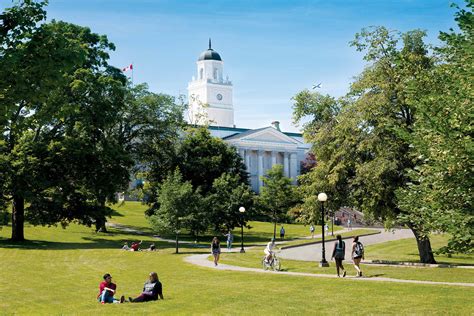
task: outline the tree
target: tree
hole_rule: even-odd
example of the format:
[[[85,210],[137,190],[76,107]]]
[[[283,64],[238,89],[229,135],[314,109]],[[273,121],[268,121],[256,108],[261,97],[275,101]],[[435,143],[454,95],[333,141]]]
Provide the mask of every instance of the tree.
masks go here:
[[[276,236],[276,224],[283,214],[287,214],[289,210],[296,202],[295,188],[292,184],[292,180],[284,176],[283,165],[277,164],[267,171],[266,175],[261,177],[263,184],[260,194],[257,198],[257,204],[262,208],[270,215],[274,224],[274,239]]]
[[[447,245],[440,250],[446,253],[470,253],[474,248],[474,209],[472,201],[474,182],[472,127],[472,115],[474,111],[472,99],[474,92],[473,86],[474,60],[474,16],[472,10],[474,6],[473,1],[468,1],[465,9],[458,8],[456,19],[460,32],[441,33],[440,38],[446,45],[437,49],[438,62],[434,68],[413,82],[409,101],[416,110],[417,120],[413,127],[413,133],[406,134],[406,139],[411,145],[411,153],[418,161],[417,167],[409,173],[411,183],[398,191],[400,207],[406,211],[405,221],[415,221],[421,218],[430,221],[431,229],[449,233],[451,237]]]
[[[240,157],[234,148],[228,145],[218,138],[212,137],[206,126],[203,127],[191,127],[186,130],[184,138],[178,145],[175,162],[181,171],[184,179],[191,181],[195,188],[199,187],[204,195],[211,191],[215,179],[219,178],[223,173],[227,173],[238,178],[241,183],[248,183],[248,176],[245,165]]]
[[[428,49],[423,42],[424,32],[416,30],[402,34],[380,27],[362,30],[351,44],[359,51],[365,52],[364,59],[370,63],[352,84],[350,92],[344,97],[337,100],[330,97],[304,91],[295,96],[295,120],[298,121],[308,114],[314,118],[305,125],[305,137],[314,144],[313,149],[318,163],[315,168],[301,179],[303,194],[308,204],[314,204],[317,191],[329,193],[329,201],[334,209],[343,205],[353,205],[362,210],[367,217],[382,220],[386,222],[398,221],[409,226],[416,236],[421,261],[425,263],[435,263],[429,239],[430,226],[428,222],[421,220],[416,222],[404,221],[404,210],[399,207],[396,191],[408,185],[408,170],[413,170],[416,164],[409,152],[410,145],[405,139],[405,135],[411,133],[415,122],[415,112],[413,107],[407,100],[409,93],[409,83],[433,67],[433,60],[428,55]],[[399,46],[401,41],[403,45],[400,50]]]
[[[60,223],[64,226],[72,220],[88,225],[103,219],[111,212],[105,205],[106,200],[114,201],[114,193],[128,182],[129,157],[118,144],[115,134],[111,132],[120,118],[116,115],[123,106],[125,78],[119,70],[108,65],[108,52],[116,47],[103,36],[93,33],[87,28],[63,22],[44,23],[46,13],[43,8],[46,2],[23,1],[4,12],[0,17],[0,127],[1,131],[0,166],[3,179],[0,205],[12,201],[12,239],[16,241],[24,240],[23,228],[25,217],[33,224],[52,225]]]
[[[232,175],[224,172],[219,178],[215,179],[212,188],[210,195],[208,197],[208,207],[207,211],[210,224],[214,231],[219,232],[226,232],[242,225],[243,225],[241,215],[239,212],[239,208],[243,206],[247,211],[251,211],[251,207],[253,203],[254,194],[249,185],[242,182],[238,175]]]
[[[184,181],[180,171],[177,169],[165,179],[161,185],[158,192],[158,207],[154,213],[149,218],[152,225],[153,229],[161,233],[174,233],[176,237],[176,253],[179,253],[179,238],[180,230],[187,227],[187,225],[195,210],[199,208],[200,198],[199,194],[195,192],[190,181]]]

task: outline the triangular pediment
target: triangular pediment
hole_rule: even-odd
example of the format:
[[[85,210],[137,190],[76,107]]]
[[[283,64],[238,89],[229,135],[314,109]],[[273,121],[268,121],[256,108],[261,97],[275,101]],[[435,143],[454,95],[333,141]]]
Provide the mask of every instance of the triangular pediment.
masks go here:
[[[302,143],[290,137],[272,127],[268,127],[266,128],[258,129],[254,130],[250,130],[246,132],[226,138],[226,140],[233,141],[238,141],[259,142],[269,143],[292,144],[297,145]]]

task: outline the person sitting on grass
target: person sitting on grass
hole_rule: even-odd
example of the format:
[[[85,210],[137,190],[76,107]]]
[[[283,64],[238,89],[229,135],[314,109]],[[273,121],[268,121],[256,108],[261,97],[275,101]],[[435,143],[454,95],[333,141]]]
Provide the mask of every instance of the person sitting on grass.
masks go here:
[[[132,243],[130,251],[138,251],[141,249],[139,248],[142,243],[142,241],[138,242],[134,242]]]
[[[128,242],[125,242],[122,248],[120,249],[127,251],[129,251],[131,249],[128,244]]]
[[[162,285],[158,278],[158,276],[156,272],[151,272],[149,275],[149,280],[145,282],[144,286],[143,291],[138,297],[134,299],[131,297],[129,297],[129,301],[133,303],[142,302],[152,301],[160,299],[164,299],[163,296],[162,289]]]
[[[147,251],[156,251],[156,247],[154,243],[150,244],[149,249],[148,247]]]
[[[114,298],[114,296],[116,292],[116,288],[117,288],[116,284],[112,283],[112,278],[110,274],[106,273],[103,277],[104,281],[100,283],[99,288],[99,293],[97,298],[100,303],[101,301],[101,304],[110,303],[123,303],[124,301],[124,296],[121,296],[120,300]]]

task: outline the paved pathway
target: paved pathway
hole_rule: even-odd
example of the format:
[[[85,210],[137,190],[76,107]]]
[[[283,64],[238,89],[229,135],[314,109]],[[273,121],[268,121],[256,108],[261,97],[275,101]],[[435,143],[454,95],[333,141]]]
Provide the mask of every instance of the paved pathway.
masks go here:
[[[297,247],[282,250],[279,256],[286,259],[308,261],[320,261],[322,252],[322,244],[314,244]],[[368,236],[363,236],[359,239],[365,246],[384,242],[408,238],[415,238],[410,229],[399,229],[392,231],[386,231],[383,229],[379,229],[382,233]],[[326,259],[329,261],[331,257],[334,244],[334,240],[325,244],[325,248]],[[345,253],[346,260],[351,258],[352,238],[344,240],[346,245],[346,255]]]
[[[273,271],[269,270],[265,271],[261,269],[243,267],[221,264],[215,267],[213,262],[208,260],[209,254],[197,254],[183,258],[187,262],[199,266],[223,271],[254,272],[268,274],[275,274],[297,276],[301,276],[321,278],[339,278],[333,274],[325,274],[303,273],[299,272]],[[408,280],[379,277],[363,277],[359,278],[351,276],[347,276],[345,279],[352,281],[361,281],[407,283],[437,285],[463,286],[468,287],[474,287],[474,283],[446,282],[425,281],[417,280]]]

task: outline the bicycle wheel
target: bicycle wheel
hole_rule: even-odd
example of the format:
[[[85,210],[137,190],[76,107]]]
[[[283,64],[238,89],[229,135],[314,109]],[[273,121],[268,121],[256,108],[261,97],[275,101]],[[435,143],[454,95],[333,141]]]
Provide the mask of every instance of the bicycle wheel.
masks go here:
[[[262,267],[265,272],[268,268],[268,265],[265,260],[265,256],[262,260]]]
[[[273,270],[276,271],[280,271],[281,265],[280,261],[278,260],[280,259],[275,258],[273,262]]]

